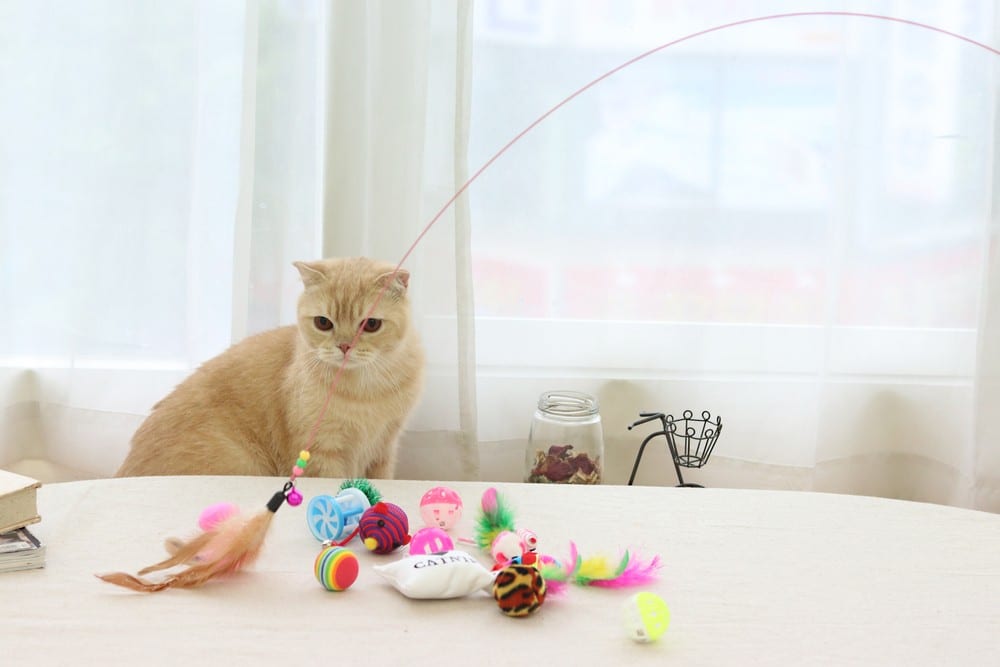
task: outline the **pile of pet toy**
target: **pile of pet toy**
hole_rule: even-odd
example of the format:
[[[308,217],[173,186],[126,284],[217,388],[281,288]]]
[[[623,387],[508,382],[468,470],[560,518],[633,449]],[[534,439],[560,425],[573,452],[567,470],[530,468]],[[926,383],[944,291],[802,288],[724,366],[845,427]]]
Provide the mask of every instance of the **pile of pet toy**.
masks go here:
[[[378,554],[391,554],[406,545],[409,556],[372,568],[405,596],[418,599],[441,599],[461,597],[489,588],[502,614],[513,617],[525,617],[536,611],[550,594],[562,594],[570,584],[622,589],[653,582],[661,565],[658,555],[647,561],[626,550],[616,561],[603,556],[584,558],[571,541],[567,558],[561,559],[539,552],[539,537],[531,530],[517,525],[514,511],[503,494],[491,486],[483,493],[476,520],[474,538],[451,537],[463,513],[463,501],[453,489],[439,486],[429,489],[420,500],[420,513],[425,525],[411,534],[408,517],[398,505],[385,501],[367,479],[345,480],[336,496],[318,495],[311,500],[306,511],[309,530],[324,546],[314,562],[315,577],[328,590],[341,592],[353,584],[359,573],[358,559],[345,547],[358,536],[366,548]],[[636,641],[653,641],[663,633],[669,621],[669,611],[662,599],[654,594],[642,591],[628,599],[625,606],[626,631]],[[456,543],[470,545],[491,558],[489,570],[472,555],[456,547]]]
[[[357,539],[369,552],[390,555],[406,546],[408,555],[372,568],[404,596],[417,599],[444,599],[462,597],[482,591],[491,592],[501,612],[510,617],[526,617],[537,611],[549,595],[562,595],[571,585],[616,588],[638,587],[656,580],[661,564],[658,556],[646,560],[627,550],[614,560],[603,556],[583,557],[571,541],[565,559],[539,551],[539,537],[531,530],[516,524],[515,513],[504,495],[492,486],[481,495],[473,537],[451,537],[463,514],[463,502],[456,491],[439,485],[427,491],[420,500],[420,514],[424,525],[411,534],[409,518],[399,505],[386,501],[368,479],[345,479],[335,495],[317,495],[308,502],[306,516],[309,531],[323,545],[312,566],[316,579],[328,591],[343,591],[351,587],[360,575],[360,563],[348,546]],[[219,551],[231,547],[232,536],[244,534],[244,521],[235,506],[224,503],[205,508],[198,521],[203,534],[187,543],[168,539],[169,558],[139,572],[140,578],[122,572],[99,576],[107,582],[149,593],[173,586],[190,587],[221,573],[215,564],[227,562]],[[625,602],[626,634],[638,641],[655,641],[667,628],[670,613],[662,599],[650,592],[639,592]],[[142,575],[179,565],[187,565],[187,569],[156,583],[142,579]],[[245,560],[228,564],[232,572],[247,564]],[[489,556],[489,568],[481,563],[476,552]],[[238,553],[247,553],[246,545],[239,546]]]

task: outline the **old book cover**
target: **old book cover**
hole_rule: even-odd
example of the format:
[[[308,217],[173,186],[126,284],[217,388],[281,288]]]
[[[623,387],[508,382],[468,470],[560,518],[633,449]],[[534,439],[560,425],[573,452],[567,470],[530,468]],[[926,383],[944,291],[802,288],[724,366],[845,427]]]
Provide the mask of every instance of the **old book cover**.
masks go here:
[[[37,510],[37,492],[40,482],[29,477],[0,469],[0,533],[6,533],[30,524],[37,523],[40,519]]]

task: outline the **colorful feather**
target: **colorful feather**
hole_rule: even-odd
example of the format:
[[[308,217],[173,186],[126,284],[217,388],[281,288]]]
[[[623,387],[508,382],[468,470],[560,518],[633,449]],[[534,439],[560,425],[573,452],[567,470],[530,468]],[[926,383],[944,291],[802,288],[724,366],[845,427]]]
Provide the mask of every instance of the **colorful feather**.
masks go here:
[[[558,590],[560,584],[569,583],[584,586],[592,586],[608,588],[619,588],[643,585],[656,580],[661,563],[658,555],[649,561],[645,561],[626,551],[618,561],[613,564],[606,556],[600,556],[585,558],[581,557],[575,544],[571,541],[569,558],[564,561],[565,564],[553,563],[542,565],[540,569],[547,582],[557,585],[554,590]]]
[[[614,572],[605,556],[597,556],[581,560],[574,574],[574,578],[575,582],[581,585],[588,585],[595,581],[604,580],[608,580],[614,577]]]
[[[538,568],[543,578],[546,582],[549,594],[561,595],[568,587],[571,575],[571,567],[564,565],[550,556],[542,555],[539,560]]]
[[[618,572],[611,579],[594,581],[590,584],[598,587],[619,588],[645,585],[656,580],[661,564],[659,556],[654,556],[650,561],[644,561],[638,558],[631,557],[627,551]]]
[[[485,552],[489,553],[493,540],[503,531],[516,531],[513,512],[503,495],[498,492],[494,487],[490,487],[483,493],[480,510],[476,521],[475,536],[476,545]]]

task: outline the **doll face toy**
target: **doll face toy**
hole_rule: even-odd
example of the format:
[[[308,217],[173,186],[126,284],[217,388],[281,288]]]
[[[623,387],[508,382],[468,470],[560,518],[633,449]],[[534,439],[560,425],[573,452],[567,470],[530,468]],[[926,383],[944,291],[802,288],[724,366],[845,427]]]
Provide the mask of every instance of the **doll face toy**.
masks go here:
[[[455,491],[446,487],[434,487],[424,494],[420,502],[420,512],[425,525],[439,528],[447,531],[454,527],[461,518],[463,506],[461,498]]]

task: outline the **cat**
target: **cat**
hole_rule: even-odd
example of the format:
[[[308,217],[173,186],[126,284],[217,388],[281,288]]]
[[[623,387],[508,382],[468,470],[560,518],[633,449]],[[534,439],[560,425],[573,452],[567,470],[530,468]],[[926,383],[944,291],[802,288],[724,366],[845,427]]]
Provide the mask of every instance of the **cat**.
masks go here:
[[[115,476],[178,475],[228,475],[287,476],[317,428],[305,476],[394,478],[398,437],[423,388],[424,348],[413,325],[408,297],[410,272],[367,258],[339,258],[295,263],[305,287],[297,304],[297,325],[283,327],[252,336],[205,363],[157,405],[134,434],[130,450]],[[344,365],[325,416],[318,421],[331,384],[340,366]],[[384,287],[384,292],[373,313],[369,311]]]

